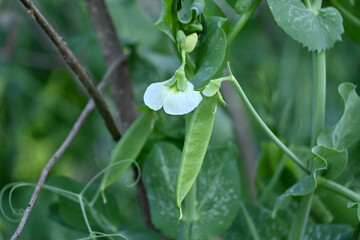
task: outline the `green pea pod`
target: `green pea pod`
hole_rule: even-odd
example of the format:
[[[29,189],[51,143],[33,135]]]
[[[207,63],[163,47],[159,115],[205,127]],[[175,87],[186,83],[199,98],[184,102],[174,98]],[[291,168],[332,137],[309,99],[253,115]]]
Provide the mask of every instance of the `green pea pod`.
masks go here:
[[[177,205],[181,210],[181,203],[190,190],[194,183],[199,172],[208,146],[212,131],[215,115],[217,99],[217,95],[204,98],[195,111],[190,121],[186,136],[181,158],[181,163],[177,183],[176,193]]]
[[[126,132],[121,139],[117,144],[113,150],[111,154],[111,158],[109,164],[110,165],[125,159],[131,159],[135,160],[138,155],[143,147],[147,139],[153,128],[155,120],[155,112],[147,110],[136,120]],[[100,190],[102,193],[110,185],[116,181],[131,165],[131,162],[123,162],[108,170],[104,175],[101,183]]]

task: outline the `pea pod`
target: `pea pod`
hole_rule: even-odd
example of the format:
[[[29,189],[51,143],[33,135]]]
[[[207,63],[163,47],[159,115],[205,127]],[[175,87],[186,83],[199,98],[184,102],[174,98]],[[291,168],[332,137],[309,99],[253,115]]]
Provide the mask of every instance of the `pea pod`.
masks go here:
[[[136,120],[126,132],[121,139],[117,144],[113,150],[111,154],[111,158],[109,164],[110,165],[125,159],[133,159],[135,160],[138,155],[143,147],[147,139],[153,128],[155,120],[155,112],[147,110]],[[102,192],[110,185],[113,183],[130,167],[131,163],[130,161],[125,161],[127,162],[120,163],[114,167],[109,169],[104,175],[101,183],[100,190]]]
[[[200,170],[210,139],[214,121],[217,101],[217,95],[204,98],[195,111],[190,121],[186,136],[181,158],[181,163],[177,181],[176,195],[177,205],[180,209],[183,200],[190,190],[193,185]]]

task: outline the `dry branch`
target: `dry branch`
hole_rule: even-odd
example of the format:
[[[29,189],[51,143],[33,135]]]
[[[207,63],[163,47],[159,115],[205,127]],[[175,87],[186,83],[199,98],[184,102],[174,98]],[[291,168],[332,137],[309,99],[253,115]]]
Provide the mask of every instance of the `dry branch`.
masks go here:
[[[94,83],[85,69],[80,63],[61,36],[54,29],[47,20],[31,1],[32,0],[20,0],[27,9],[29,14],[33,17],[47,35],[53,42],[56,46],[69,66],[78,77],[90,96],[93,100],[103,119],[109,131],[115,140],[119,140],[121,136],[113,118],[107,105],[104,99],[99,91],[95,87]]]

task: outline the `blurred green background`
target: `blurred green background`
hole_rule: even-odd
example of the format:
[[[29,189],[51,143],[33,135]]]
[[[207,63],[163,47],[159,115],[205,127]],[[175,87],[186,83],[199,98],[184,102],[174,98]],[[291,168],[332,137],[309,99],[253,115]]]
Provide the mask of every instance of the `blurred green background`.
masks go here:
[[[44,165],[64,140],[87,101],[87,97],[75,76],[71,72],[53,45],[36,24],[19,1],[1,0],[0,6],[0,188],[11,182],[20,181],[36,182]],[[229,56],[233,71],[254,106],[267,123],[280,137],[298,145],[308,145],[310,141],[311,97],[311,54],[298,43],[289,38],[276,24],[265,1],[264,1],[232,44]],[[178,65],[178,61],[168,38],[153,26],[160,13],[161,5],[159,0],[108,0],[107,3],[119,37],[125,52],[130,55],[129,65],[138,105],[143,106],[142,96],[147,86],[152,82],[166,80]],[[92,76],[98,81],[107,69],[84,2],[80,0],[39,0],[35,2],[49,20],[61,34]],[[111,150],[114,144],[98,113],[94,111],[83,126],[74,141],[51,172],[51,176],[66,176],[81,182],[86,182],[106,165]],[[327,104],[326,127],[334,124],[341,114],[341,105],[337,91],[338,85],[342,82],[360,83],[360,47],[347,35],[343,33],[342,42],[336,43],[335,47],[327,52]],[[49,206],[57,199],[56,195],[43,191],[30,217],[21,239],[73,239],[84,236],[80,232],[65,227],[52,216]],[[137,223],[142,226],[134,189],[124,187],[118,191],[124,193],[118,200],[127,223]],[[225,142],[235,139],[232,122],[225,108],[217,116],[212,142]],[[18,209],[26,205],[31,193],[31,187],[15,191],[14,204]],[[0,240],[9,238],[17,225],[0,216]],[[260,155],[260,142],[267,139],[255,125],[249,130],[255,137],[256,156]],[[217,0],[218,5],[223,9],[232,24],[239,17],[224,2]],[[234,104],[239,104],[236,96],[228,96]],[[8,213],[7,196],[2,201]],[[106,94],[108,102],[113,108],[110,94]],[[227,126],[227,131],[222,130],[224,121]],[[217,8],[212,8],[216,14],[221,15]],[[126,212],[130,205],[133,210]],[[104,91],[109,93],[109,87]]]

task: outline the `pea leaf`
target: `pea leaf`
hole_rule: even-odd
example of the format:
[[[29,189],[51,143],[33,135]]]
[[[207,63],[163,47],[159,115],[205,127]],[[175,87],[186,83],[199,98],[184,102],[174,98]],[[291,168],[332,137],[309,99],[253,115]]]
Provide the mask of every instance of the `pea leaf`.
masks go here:
[[[160,34],[158,30],[154,27],[150,21],[148,21],[144,15],[138,8],[135,1],[128,0],[124,1],[115,1],[107,0],[106,2],[107,8],[112,18],[116,31],[121,39],[122,43],[131,43],[149,47],[157,44]]]
[[[333,224],[327,225],[323,224],[320,224],[316,225],[312,225],[307,228],[304,235],[303,240],[329,240],[333,239],[340,240],[349,240],[352,234],[353,230],[351,226],[343,224]]]
[[[179,211],[176,205],[175,193],[177,178],[177,174],[180,164],[181,152],[175,145],[168,143],[157,143],[154,147],[146,159],[143,168],[142,179],[147,191],[146,190],[149,201],[152,221],[156,227],[164,234],[175,238],[180,221],[179,220]]]
[[[295,40],[301,43],[311,51],[317,50],[318,52],[333,47],[336,41],[341,40],[341,35],[344,31],[342,23],[342,17],[338,11],[334,7],[329,7],[318,10],[308,8],[299,0],[268,0],[268,4],[275,20],[280,27],[291,37]]]
[[[219,147],[211,149],[207,152],[203,165],[198,178],[197,189],[197,196],[198,202],[197,211],[199,220],[195,220],[192,224],[192,234],[190,239],[210,239],[229,228],[236,215],[239,208],[240,194],[240,188],[239,175],[237,169],[237,151],[235,146],[230,146],[228,147]]]
[[[199,17],[202,12],[203,12],[205,7],[205,3],[204,0],[186,0],[182,1],[183,6],[181,10],[178,13],[178,17],[181,23],[182,22],[183,24],[187,24],[189,23],[195,18]]]
[[[236,149],[233,147],[222,147],[209,150],[205,158],[202,168],[198,176],[197,191],[196,197],[198,200],[196,207],[196,220],[190,221],[190,229],[191,235],[190,239],[208,239],[219,234],[227,229],[235,217],[239,206],[240,190],[239,178],[236,166]],[[177,175],[180,164],[181,152],[177,147],[169,143],[158,143],[154,147],[144,163],[142,179],[146,188],[149,201],[151,214],[154,225],[166,235],[172,238],[177,237],[181,227],[185,222],[179,220],[179,210],[176,204],[176,197],[175,192],[177,179]]]
[[[335,179],[345,170],[347,163],[348,156],[347,151],[348,150],[339,151],[335,149],[326,147],[321,145],[319,146],[315,146],[312,150],[313,156],[322,160],[326,162],[327,164],[327,169],[325,173],[324,172],[324,176],[330,179]]]
[[[356,203],[350,202],[349,204],[348,202],[347,208],[357,208],[357,215],[360,222],[360,203]]]
[[[340,151],[347,149],[360,139],[360,111],[359,113],[360,105],[360,98],[357,94],[355,89],[356,87],[351,83],[342,83],[338,89],[340,95],[344,103],[344,112],[342,116],[338,122],[333,126],[323,131],[319,136],[317,140],[318,145],[322,145],[339,150]]]
[[[225,56],[226,47],[227,41],[225,32],[222,27],[226,20],[225,18],[217,17],[210,17],[207,22],[206,26],[203,33],[201,35],[199,42],[199,46],[194,52],[194,56],[196,56],[195,63],[196,73],[193,79],[191,80],[195,87],[196,88],[200,88],[206,85],[210,79],[210,78],[214,76],[220,68],[224,60]]]
[[[250,204],[245,204],[246,208],[254,224],[259,235],[260,239],[282,239],[287,237],[289,230],[291,226],[291,223],[280,218],[275,218],[275,219],[271,217],[271,212],[267,211],[263,209],[258,206]],[[252,240],[253,238],[250,231],[245,218],[243,214],[239,213],[233,223],[229,230],[225,233],[224,240],[239,240],[237,239],[246,240]]]
[[[163,32],[168,35],[173,42],[175,42],[175,32],[177,28],[178,23],[177,12],[177,0],[162,0],[162,7],[161,14],[159,18],[155,24],[155,28],[156,27]]]
[[[279,196],[275,203],[273,210],[272,216],[275,217],[278,210],[285,208],[290,202],[292,198],[292,197],[303,196],[304,196],[311,193],[312,192],[316,189],[317,185],[315,174],[312,174],[307,176],[303,179],[299,181],[294,185],[288,189],[283,194]]]

